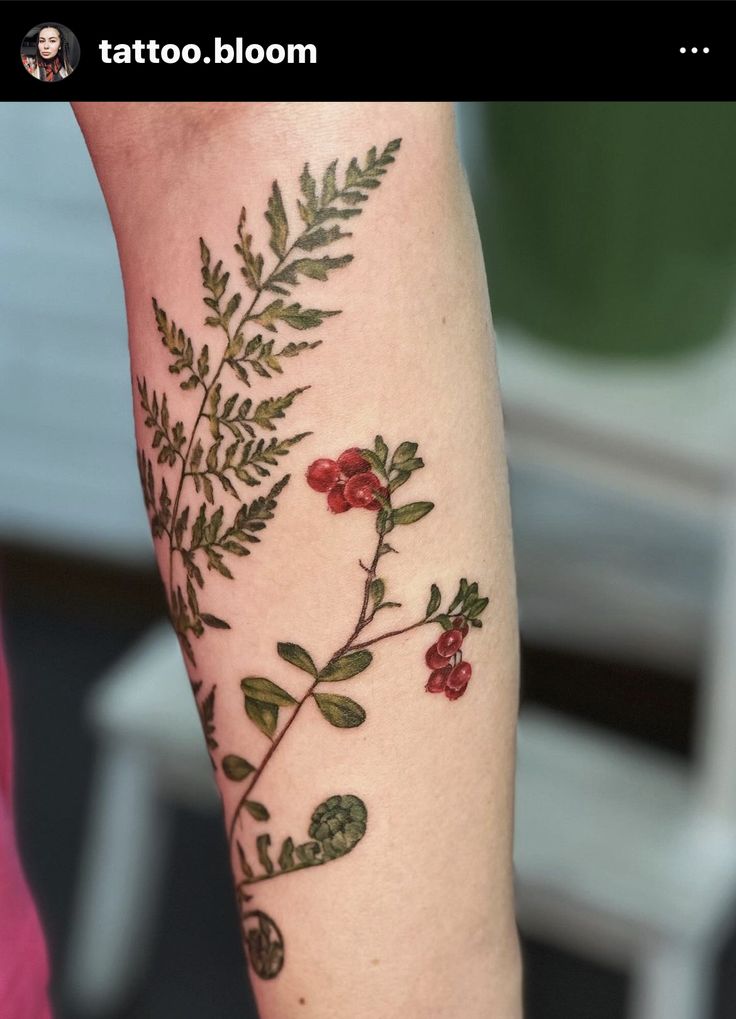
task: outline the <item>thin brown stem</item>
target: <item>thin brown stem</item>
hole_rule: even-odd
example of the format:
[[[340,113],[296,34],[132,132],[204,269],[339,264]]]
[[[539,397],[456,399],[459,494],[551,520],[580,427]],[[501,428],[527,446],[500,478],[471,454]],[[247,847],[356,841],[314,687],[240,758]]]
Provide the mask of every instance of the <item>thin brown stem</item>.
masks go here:
[[[366,648],[382,640],[405,633],[424,625],[432,620],[423,619],[406,627],[387,632],[369,640],[358,644],[353,644],[351,650],[357,650]]]
[[[376,575],[381,546],[386,533],[383,528],[379,533],[376,549],[369,568],[363,567],[366,571],[363,600],[359,617],[355,627],[347,642],[333,654],[328,663],[330,665],[354,646],[354,641],[371,620],[366,617],[371,585]]]
[[[286,734],[304,704],[312,694],[319,681],[315,679],[300,701],[298,701],[288,721],[280,733],[272,742],[271,746],[251,778],[234,811],[229,830],[229,842],[232,844],[238,819],[252,791],[276,749]]]
[[[313,693],[320,681],[319,674],[301,699],[297,703],[288,721],[277,737],[272,742],[271,746],[251,778],[234,811],[229,828],[229,842],[232,846],[237,823],[243,809],[253,789],[260,778],[265,768],[286,734],[304,704]],[[377,563],[380,556],[380,550],[386,530],[380,530],[376,550],[365,581],[364,594],[360,614],[354,630],[347,642],[331,656],[326,667],[330,665],[354,646],[353,642],[361,631],[367,624],[366,613],[370,592],[370,586],[375,576]]]

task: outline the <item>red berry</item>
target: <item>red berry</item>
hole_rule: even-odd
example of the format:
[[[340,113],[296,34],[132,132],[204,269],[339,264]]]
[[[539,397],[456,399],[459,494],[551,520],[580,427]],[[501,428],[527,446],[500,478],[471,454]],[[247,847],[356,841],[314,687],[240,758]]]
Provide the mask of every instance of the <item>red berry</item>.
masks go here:
[[[447,678],[451,670],[451,666],[447,665],[443,668],[432,672],[425,686],[425,690],[432,693],[442,692],[445,688]]]
[[[462,616],[458,616],[453,619],[453,627],[460,630],[464,638],[469,631],[469,626],[464,617]]]
[[[444,691],[448,699],[454,700],[459,698],[465,691],[472,673],[472,668],[470,663],[464,661],[453,667],[447,678]]]
[[[340,469],[336,461],[326,458],[315,460],[308,468],[306,474],[307,481],[310,487],[316,491],[321,492],[327,492],[336,485],[340,477]]]
[[[443,669],[448,665],[447,658],[439,654],[437,650],[437,645],[433,644],[427,651],[425,657],[425,661],[428,667],[433,670]]]
[[[443,632],[437,642],[437,649],[439,654],[447,658],[452,656],[460,647],[463,641],[463,634],[458,628]]]
[[[344,490],[345,498],[351,506],[372,509],[378,509],[380,504],[375,499],[373,494],[377,491],[382,491],[379,479],[371,472],[365,472],[352,475],[345,483]]]
[[[368,471],[370,467],[369,462],[361,455],[360,450],[355,446],[344,451],[338,458],[337,463],[343,474],[349,477],[353,475]]]
[[[351,509],[351,505],[346,501],[344,497],[342,484],[336,484],[329,492],[327,496],[327,503],[330,510],[334,513],[341,513]]]

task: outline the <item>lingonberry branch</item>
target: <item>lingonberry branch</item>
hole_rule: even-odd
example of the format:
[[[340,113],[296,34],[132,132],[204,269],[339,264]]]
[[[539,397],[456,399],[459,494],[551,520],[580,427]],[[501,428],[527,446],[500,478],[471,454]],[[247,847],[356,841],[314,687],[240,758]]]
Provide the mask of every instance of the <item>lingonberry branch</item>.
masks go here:
[[[296,705],[283,729],[273,740],[265,756],[248,783],[234,811],[229,830],[229,840],[232,845],[237,822],[253,789],[257,783],[271,758],[285,736],[305,702],[311,697],[320,680],[316,678]],[[376,549],[366,580],[362,605],[358,622],[349,640],[330,657],[328,664],[329,666],[352,647],[352,642],[365,626],[365,615],[369,598],[371,581],[375,578],[376,568],[380,555],[380,551],[386,531],[382,529],[379,533]]]
[[[359,644],[354,643],[357,637],[372,620],[375,613],[366,615],[371,585],[376,576],[377,568],[386,531],[385,527],[379,531],[375,552],[366,576],[363,598],[358,620],[348,641],[333,653],[324,669],[326,669],[349,651],[364,648],[381,640],[407,632],[429,621],[425,619],[401,629],[395,630]],[[291,715],[281,731],[273,740],[266,754],[250,779],[235,808],[229,829],[229,841],[232,846],[238,820],[253,790],[273,755],[296,718],[299,712],[321,681],[319,675],[295,705]],[[386,499],[387,507],[390,512],[390,500]]]
[[[381,555],[398,551],[384,540],[394,527],[416,523],[435,507],[427,500],[392,506],[391,495],[424,466],[416,441],[402,441],[392,453],[381,435],[376,435],[373,448],[349,447],[336,458],[322,457],[310,464],[305,477],[310,488],[326,495],[327,509],[338,515],[356,508],[376,512],[377,542],[370,564],[357,560],[364,574],[361,607],[350,635],[320,670],[308,650],[290,641],[276,644],[279,657],[311,677],[300,699],[262,675],[241,678],[245,714],[271,742],[257,768],[237,753],[224,754],[217,764],[224,776],[244,789],[229,819],[228,842],[235,873],[238,863],[244,879],[236,885],[245,950],[257,974],[267,980],[276,976],[284,964],[284,939],[278,927],[262,910],[248,910],[250,884],[339,858],[352,850],[366,832],[367,807],[354,793],[330,796],[313,811],[308,833],[310,841],[297,845],[291,836],[284,838],[277,862],[268,855],[273,836],[262,829],[256,833],[255,848],[262,873],[252,868],[238,832],[244,810],[260,823],[271,820],[267,806],[249,798],[308,698],[312,698],[325,721],[341,729],[359,727],[366,719],[366,710],[351,697],[324,691],[324,685],[351,679],[370,667],[374,657],[366,648],[429,623],[439,625],[443,632],[424,653],[424,664],[431,670],[424,689],[453,701],[464,695],[473,670],[460,649],[471,628],[483,626],[479,618],[490,600],[478,594],[478,583],[460,579],[458,593],[441,612],[442,594],[436,582],[431,585],[427,607],[420,620],[365,639],[364,634],[382,608],[400,607],[398,602],[384,600],[386,580],[378,575]],[[233,418],[236,396],[228,397],[223,414],[218,414],[221,385],[214,386],[224,363],[229,363],[239,378],[249,386],[249,370],[270,378],[264,366],[280,371],[273,343],[256,336],[246,344],[242,331],[251,320],[275,332],[274,321],[281,318],[298,328],[311,328],[332,312],[322,312],[277,300],[255,314],[256,302],[265,289],[287,295],[284,284],[293,285],[299,272],[312,279],[325,279],[327,270],[346,264],[353,256],[320,259],[300,258],[280,268],[298,245],[309,251],[341,236],[339,227],[318,230],[306,241],[322,208],[327,217],[349,218],[360,211],[326,209],[336,194],[333,162],[325,173],[321,197],[306,165],[300,179],[306,204],[299,203],[299,212],[307,227],[287,250],[288,227],[279,188],[275,181],[266,217],[272,228],[271,249],[281,258],[264,283],[261,279],[263,256],[253,253],[243,210],[239,228],[244,277],[256,294],[232,335],[229,322],[242,296],[231,296],[224,311],[220,305],[229,274],[221,275],[221,261],[210,271],[209,251],[203,244],[203,280],[213,296],[204,300],[216,313],[205,321],[224,329],[228,344],[215,377],[207,388],[194,428],[207,415],[216,441],[207,457],[207,471],[197,471],[202,455],[201,442],[189,445],[184,461],[184,475],[195,473],[194,484],[212,503],[212,484],[205,474],[216,474],[225,490],[237,494],[222,473],[231,468],[236,443],[227,448],[223,470],[218,470],[219,424],[240,435],[230,422],[246,423],[253,401],[245,400]],[[387,145],[379,159],[375,147],[366,156],[366,171],[353,158],[346,172],[345,202],[353,206],[368,197],[348,187],[375,187],[399,141]],[[223,513],[220,506],[207,525],[204,505],[193,527],[192,550],[206,540],[209,565],[230,576],[213,550]],[[256,407],[253,422],[278,416],[303,388]],[[207,351],[197,362],[198,373],[183,388],[206,383]],[[189,549],[180,549],[184,563],[201,587],[201,579],[187,559]],[[188,518],[186,509],[180,525],[175,512],[174,533],[178,541]],[[229,627],[223,620],[201,613],[205,625]],[[252,519],[246,506],[234,521],[236,528]],[[311,344],[291,344],[283,349],[286,357]],[[188,579],[188,598],[197,614],[196,592]],[[279,732],[279,711],[291,710]],[[243,452],[240,468],[249,456],[252,443]],[[181,363],[192,357],[186,348]]]
[[[402,628],[387,632],[364,642],[350,645],[350,650],[358,650],[363,649],[388,638],[406,633],[421,626],[425,625],[434,621],[428,618],[424,618],[419,621]]]

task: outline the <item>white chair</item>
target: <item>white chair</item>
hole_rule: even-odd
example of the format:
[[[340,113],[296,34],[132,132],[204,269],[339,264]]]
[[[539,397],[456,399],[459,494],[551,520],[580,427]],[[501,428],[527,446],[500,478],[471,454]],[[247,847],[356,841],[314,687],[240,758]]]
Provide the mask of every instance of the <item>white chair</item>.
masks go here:
[[[88,718],[96,738],[98,750],[85,845],[81,858],[64,989],[69,1003],[82,1014],[108,1014],[121,1006],[144,975],[158,911],[162,873],[168,849],[169,813],[174,802],[210,811],[218,807],[217,790],[178,642],[168,621],[150,630],[97,684],[88,701]]]
[[[587,361],[502,330],[499,359],[510,460],[527,501],[514,500],[522,632],[532,639],[700,672],[698,757],[692,769],[666,755],[543,710],[526,710],[520,723],[516,839],[519,916],[524,928],[588,956],[630,968],[634,977],[630,1019],[710,1019],[717,954],[736,915],[736,506],[732,439],[736,434],[736,340],[727,339],[685,359],[646,365]],[[580,496],[595,503],[596,513],[584,520],[579,509]]]

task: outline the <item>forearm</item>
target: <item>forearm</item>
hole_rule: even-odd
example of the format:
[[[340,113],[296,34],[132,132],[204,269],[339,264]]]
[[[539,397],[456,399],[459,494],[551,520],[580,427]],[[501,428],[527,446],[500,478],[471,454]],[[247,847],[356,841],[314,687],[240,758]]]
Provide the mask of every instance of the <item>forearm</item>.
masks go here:
[[[113,216],[125,282],[139,458],[161,573],[201,713],[210,721],[209,745],[222,798],[231,860],[262,1019],[285,1016],[462,1019],[516,1019],[521,1013],[511,866],[513,758],[517,692],[517,640],[506,477],[485,283],[472,210],[454,144],[451,108],[442,104],[291,104],[216,107],[76,106]],[[468,626],[460,649],[445,635],[431,670],[424,654],[441,636]],[[367,452],[311,467],[353,448]],[[259,922],[270,947],[258,943]]]

